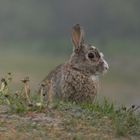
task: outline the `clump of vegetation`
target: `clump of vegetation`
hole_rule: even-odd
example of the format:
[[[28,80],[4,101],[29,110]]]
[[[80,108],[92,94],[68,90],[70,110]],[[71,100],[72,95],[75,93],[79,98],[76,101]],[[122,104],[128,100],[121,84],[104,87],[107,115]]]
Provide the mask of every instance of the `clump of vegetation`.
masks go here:
[[[12,81],[12,74],[10,73],[8,73],[6,77],[1,79],[0,94],[0,104],[3,105],[8,105],[9,108],[11,112],[16,113],[24,113],[31,110],[36,110],[41,111],[44,107],[45,109],[46,104],[45,104],[43,99],[42,94],[38,93],[31,94],[31,92],[30,85],[29,80],[30,82],[29,77],[26,77],[20,81],[24,84],[23,85],[19,90],[14,92],[9,89],[9,86]]]
[[[117,136],[125,136],[130,134],[131,135],[140,135],[140,114],[137,112],[136,112],[140,107],[140,106],[138,106],[132,105],[132,106],[128,108],[124,106],[119,107],[115,107],[113,103],[110,103],[110,101],[106,99],[104,99],[104,100],[102,103],[96,100],[93,104],[89,104],[85,103],[78,105],[74,103],[66,102],[60,102],[54,105],[54,108],[57,108],[61,110],[72,110],[75,108],[77,108],[83,111],[83,114],[81,113],[79,117],[80,117],[84,114],[87,118],[87,119],[91,121],[91,124],[94,123],[96,124],[99,123],[100,125],[100,121],[107,121],[107,122],[103,122],[106,124],[105,125],[110,125],[110,126],[114,132]],[[95,123],[95,119],[97,122]],[[108,122],[109,123],[107,124],[106,123]]]
[[[85,103],[79,104],[74,103],[70,102],[60,101],[53,101],[50,106],[44,101],[44,97],[40,89],[40,93],[35,93],[31,92],[30,85],[30,81],[28,76],[21,80],[23,85],[22,88],[15,92],[11,91],[9,88],[10,83],[11,83],[13,78],[11,73],[8,73],[8,75],[1,79],[0,94],[0,106],[5,106],[9,108],[6,113],[11,115],[14,114],[18,115],[23,116],[26,121],[22,123],[22,117],[18,124],[15,128],[17,133],[26,133],[26,129],[33,129],[38,131],[41,130],[43,138],[48,138],[48,136],[53,139],[57,138],[62,139],[69,139],[69,136],[72,140],[83,139],[112,139],[117,136],[126,137],[136,136],[134,137],[140,138],[140,115],[138,111],[140,107],[133,105],[129,108],[124,106],[118,107],[105,98],[104,101],[100,102],[97,100],[92,104]],[[0,129],[2,125],[6,125],[6,122],[4,123],[0,121]],[[31,116],[32,119],[28,120],[26,116]],[[19,130],[19,123],[23,127]],[[10,122],[14,125],[16,123]],[[41,134],[38,134],[39,138]],[[47,122],[49,119],[49,123]],[[51,125],[49,124],[51,121]]]
[[[114,128],[116,134],[121,136],[129,134],[140,134],[140,121],[139,114],[135,114],[137,113],[135,111],[139,109],[139,106],[132,105],[130,108],[128,108],[124,106],[117,108],[113,105],[115,104],[109,102],[109,100],[105,99],[104,99],[103,103],[100,103],[97,101],[96,100],[94,104],[82,104],[82,108],[85,109],[90,110],[88,111],[93,112],[95,111],[99,113],[98,115],[101,117],[104,116],[104,117],[108,117],[112,122],[112,124]]]

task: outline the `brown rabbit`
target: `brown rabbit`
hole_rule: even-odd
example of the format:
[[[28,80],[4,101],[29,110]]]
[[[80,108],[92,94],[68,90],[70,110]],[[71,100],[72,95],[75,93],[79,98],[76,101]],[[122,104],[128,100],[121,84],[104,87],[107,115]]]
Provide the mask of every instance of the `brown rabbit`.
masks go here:
[[[58,66],[50,73],[48,75],[42,82],[42,87],[44,90],[44,96],[45,94],[48,100],[49,100],[50,96],[52,99],[61,99],[69,101],[73,101],[77,103],[82,102],[93,102],[95,97],[97,93],[98,75],[106,72],[109,68],[107,62],[104,60],[103,55],[97,48],[91,45],[84,42],[84,34],[83,30],[78,23],[72,29],[72,42],[74,47],[73,52],[69,60],[65,63]]]

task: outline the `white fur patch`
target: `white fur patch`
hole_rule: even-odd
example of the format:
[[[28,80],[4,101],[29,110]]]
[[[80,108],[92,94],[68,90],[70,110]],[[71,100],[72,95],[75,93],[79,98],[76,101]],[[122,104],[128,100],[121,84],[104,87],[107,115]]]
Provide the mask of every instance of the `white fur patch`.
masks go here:
[[[104,64],[105,72],[106,74],[106,72],[109,68],[109,66],[107,62],[105,61],[104,56],[102,52],[100,52],[101,59],[102,59]]]
[[[104,56],[104,55],[101,51],[100,54],[101,58],[105,57]]]
[[[99,77],[95,75],[94,75],[90,76],[90,77],[94,83],[95,86],[98,90],[99,88]]]
[[[91,78],[93,81],[97,81],[99,79],[98,76],[92,75]]]
[[[96,49],[96,47],[94,46],[90,46],[94,49]]]
[[[108,63],[104,60],[103,59],[104,63],[104,67],[107,69],[109,69],[109,67]]]
[[[103,74],[107,73],[107,72],[109,68],[109,66],[107,62],[103,59],[104,64],[104,68],[105,68],[103,72]]]

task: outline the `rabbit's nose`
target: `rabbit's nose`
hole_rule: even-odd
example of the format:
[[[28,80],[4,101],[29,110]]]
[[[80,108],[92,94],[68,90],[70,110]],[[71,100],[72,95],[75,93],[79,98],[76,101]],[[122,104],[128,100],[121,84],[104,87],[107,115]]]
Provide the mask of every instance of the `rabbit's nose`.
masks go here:
[[[107,71],[109,68],[109,67],[108,63],[104,60],[103,61],[104,65],[104,69]]]
[[[107,71],[109,68],[109,66],[107,62],[105,60],[104,66]]]

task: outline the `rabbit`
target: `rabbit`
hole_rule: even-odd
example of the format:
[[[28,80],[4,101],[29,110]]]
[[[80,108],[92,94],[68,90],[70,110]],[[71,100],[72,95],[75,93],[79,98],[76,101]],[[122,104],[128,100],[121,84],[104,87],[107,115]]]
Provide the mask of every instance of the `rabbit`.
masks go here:
[[[108,64],[105,60],[103,54],[94,46],[84,42],[84,32],[82,27],[78,24],[76,24],[72,29],[71,37],[73,46],[73,52],[68,61],[63,64],[57,66],[54,70],[50,72],[46,78],[41,82],[42,87],[44,91],[43,93],[47,100],[60,99],[60,100],[71,101],[77,103],[82,103],[84,102],[93,103],[94,100],[97,94],[98,88],[98,75],[106,73],[109,68]]]

